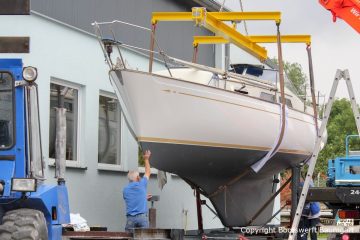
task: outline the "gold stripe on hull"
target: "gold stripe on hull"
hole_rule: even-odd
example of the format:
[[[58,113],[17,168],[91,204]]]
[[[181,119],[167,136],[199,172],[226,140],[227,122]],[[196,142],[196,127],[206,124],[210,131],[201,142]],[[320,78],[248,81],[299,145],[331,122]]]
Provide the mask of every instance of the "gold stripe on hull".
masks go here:
[[[193,141],[188,140],[168,139],[163,138],[147,137],[140,137],[142,136],[138,137],[138,141],[143,142],[168,143],[171,144],[196,145],[198,146],[213,147],[220,147],[227,148],[242,149],[249,150],[268,151],[272,149],[268,147],[256,146],[252,146],[233,144],[215,143],[211,142]],[[279,149],[279,151],[277,152],[284,153],[288,153],[300,155],[309,155],[312,153],[311,152],[289,149]]]

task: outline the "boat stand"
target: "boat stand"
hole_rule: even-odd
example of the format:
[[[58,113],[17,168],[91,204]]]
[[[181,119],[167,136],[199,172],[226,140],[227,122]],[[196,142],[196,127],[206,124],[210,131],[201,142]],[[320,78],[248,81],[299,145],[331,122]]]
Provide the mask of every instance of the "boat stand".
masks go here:
[[[297,166],[293,166],[291,170],[292,174],[291,189],[291,202],[290,221],[290,226],[292,223],[295,215],[298,198],[298,191],[300,183],[300,178],[301,166],[299,165],[295,165]]]

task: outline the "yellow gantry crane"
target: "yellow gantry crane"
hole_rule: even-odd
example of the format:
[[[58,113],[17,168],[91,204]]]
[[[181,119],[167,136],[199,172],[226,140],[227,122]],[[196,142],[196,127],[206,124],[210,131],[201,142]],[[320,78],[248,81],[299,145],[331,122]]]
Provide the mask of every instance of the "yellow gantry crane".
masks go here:
[[[196,26],[202,26],[216,34],[217,36],[222,38],[235,45],[261,60],[265,60],[267,57],[267,52],[265,48],[259,45],[222,21],[231,21],[233,22],[245,20],[271,20],[279,24],[281,20],[281,12],[207,12],[205,8],[199,7],[194,7],[191,12],[154,12],[152,15],[152,25],[154,26],[161,21],[194,21]]]
[[[246,36],[237,31],[236,26],[230,26],[223,21],[229,21],[234,23],[247,20],[258,21],[274,21],[278,26],[281,21],[281,12],[208,12],[204,7],[194,7],[191,12],[153,12],[151,21],[152,25],[152,32],[151,51],[153,48],[155,35],[156,23],[163,21],[194,21],[196,26],[204,27],[213,32],[217,36],[195,36],[193,44],[196,51],[199,44],[212,44],[231,43],[242,49],[253,56],[254,56],[264,62],[267,58],[267,50],[257,43],[276,43],[277,39],[277,35],[271,36]],[[305,43],[310,45],[311,41],[311,37],[308,35],[285,35],[281,37],[281,42],[292,43]],[[151,73],[152,68],[152,64],[150,64],[149,69]]]

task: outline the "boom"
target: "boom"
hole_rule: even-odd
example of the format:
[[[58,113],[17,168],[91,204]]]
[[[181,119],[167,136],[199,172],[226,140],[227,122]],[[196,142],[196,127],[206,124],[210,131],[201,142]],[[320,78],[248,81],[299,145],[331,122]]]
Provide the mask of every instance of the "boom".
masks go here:
[[[320,4],[324,6],[327,10],[331,11],[331,12],[333,16],[333,21],[335,22],[337,18],[341,18],[357,31],[359,34],[360,32],[360,0],[319,0]]]

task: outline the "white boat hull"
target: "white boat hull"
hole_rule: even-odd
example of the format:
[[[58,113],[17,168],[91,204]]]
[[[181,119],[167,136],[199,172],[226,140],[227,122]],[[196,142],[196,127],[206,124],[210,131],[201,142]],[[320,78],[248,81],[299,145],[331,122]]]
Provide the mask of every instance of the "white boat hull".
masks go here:
[[[144,149],[150,148],[153,154],[151,164],[158,169],[177,174],[195,187],[202,189],[203,193],[209,197],[216,209],[222,222],[226,226],[246,226],[255,213],[268,199],[274,191],[273,176],[282,170],[307,159],[313,149],[315,140],[315,129],[313,117],[307,114],[292,109],[288,109],[286,132],[279,150],[265,165],[258,173],[249,170],[251,165],[263,158],[276,142],[280,131],[280,105],[268,102],[249,96],[183,80],[131,70],[121,70],[121,80],[116,83],[121,99],[127,110],[129,120],[132,124],[136,136]],[[253,224],[264,224],[272,214],[272,204],[261,214]],[[214,194],[221,186],[225,186],[240,175],[242,176],[224,189]]]

